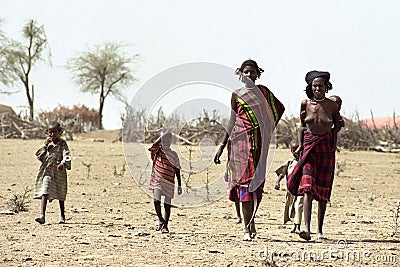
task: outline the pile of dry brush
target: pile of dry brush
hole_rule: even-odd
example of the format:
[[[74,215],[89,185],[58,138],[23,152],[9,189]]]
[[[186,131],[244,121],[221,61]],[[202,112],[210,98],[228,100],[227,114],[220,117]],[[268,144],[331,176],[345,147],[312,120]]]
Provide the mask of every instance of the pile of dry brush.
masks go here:
[[[344,117],[345,127],[339,132],[338,141],[338,147],[351,150],[374,150],[382,152],[393,152],[400,153],[400,130],[396,123],[396,116],[393,116],[394,127],[385,127],[378,129],[375,125],[371,128],[367,126],[359,119],[352,120]],[[276,130],[277,140],[278,147],[279,146],[289,147],[289,144],[292,138],[296,137],[296,133],[300,123],[299,118],[283,118],[279,123]]]
[[[180,129],[179,133],[174,133],[179,142],[191,145],[196,145],[205,138],[211,138],[217,145],[222,139],[226,129],[221,125],[226,125],[226,118],[221,118],[215,109],[210,117],[206,111],[192,121],[183,123],[177,114],[170,115],[167,121],[161,107],[156,115],[145,118],[145,110],[135,111],[128,107],[128,109],[123,120],[123,139],[127,142],[151,142],[155,140],[164,125],[174,126],[176,129]],[[367,127],[361,120],[357,118],[353,120],[347,118],[343,118],[345,122],[345,127],[339,132],[338,143],[338,147],[351,150],[374,150],[382,152],[400,152],[400,130],[397,124],[395,114],[393,117],[394,123],[392,128],[386,127],[379,129],[375,126],[372,128]],[[300,118],[292,117],[283,117],[276,128],[276,142],[278,147],[288,147],[292,138],[296,138],[297,134],[297,130],[300,125]]]
[[[226,131],[221,123],[225,123],[225,120],[220,118],[218,115],[218,111],[214,110],[211,118],[205,110],[196,118],[188,122],[184,121],[178,114],[173,114],[166,118],[161,107],[158,111],[156,115],[150,115],[146,117],[146,112],[143,110],[136,111],[127,105],[125,114],[122,119],[123,123],[122,135],[121,139],[125,142],[143,142],[150,143],[157,139],[161,130],[167,125],[169,130],[174,129],[179,129],[179,131],[172,130],[173,134],[178,141],[184,144],[192,145],[196,145],[205,139],[210,139],[216,144],[221,141]]]
[[[98,121],[99,115],[97,111],[93,109],[90,109],[83,105],[79,106],[75,105],[71,109],[63,106],[59,106],[52,111],[39,113],[35,121],[29,121],[16,114],[10,107],[4,105],[0,105],[0,137],[5,138],[16,138],[27,139],[44,138],[46,126],[49,122],[55,120],[59,122],[65,130],[64,134],[68,140],[73,140],[73,133],[79,133],[87,131],[98,130]]]
[[[206,110],[196,118],[188,122],[181,118],[179,114],[171,114],[167,119],[161,107],[154,115],[147,115],[146,110],[136,110],[127,104],[122,120],[123,128],[120,135],[116,140],[127,142],[153,142],[158,136],[161,129],[166,125],[172,129],[180,129],[173,132],[178,141],[185,144],[196,145],[205,139],[210,139],[216,144],[220,143],[224,135],[227,119],[219,115],[217,110],[213,110],[210,116]],[[0,105],[0,138],[21,138],[25,139],[44,138],[44,131],[48,122],[54,120],[59,121],[65,129],[65,135],[67,139],[72,139],[72,134],[89,131],[98,130],[98,112],[83,105],[70,108],[60,106],[49,112],[41,112],[36,121],[31,122],[23,119],[19,116],[8,106]],[[345,118],[345,127],[339,132],[338,143],[339,147],[352,150],[374,150],[384,152],[400,152],[400,130],[394,113],[392,126],[379,129],[373,123],[373,127],[367,127],[359,118],[351,119]],[[278,147],[288,147],[291,139],[296,137],[297,130],[300,124],[299,119],[294,117],[283,117],[276,128],[276,140]]]

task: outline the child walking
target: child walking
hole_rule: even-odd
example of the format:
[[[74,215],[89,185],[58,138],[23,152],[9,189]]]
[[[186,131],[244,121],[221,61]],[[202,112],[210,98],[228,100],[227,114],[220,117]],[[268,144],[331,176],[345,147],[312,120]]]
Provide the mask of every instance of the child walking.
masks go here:
[[[303,212],[303,196],[296,196],[292,195],[289,191],[286,191],[286,197],[284,213],[284,225],[289,221],[294,221],[294,227],[291,232],[292,233],[300,234],[300,228]],[[278,176],[278,178],[275,185],[275,189],[278,190],[280,189],[280,183],[282,179],[287,177],[287,175],[291,173],[299,158],[297,153],[295,153],[299,145],[297,138],[291,140],[290,145],[291,152],[293,157],[289,159],[275,170],[275,172]]]
[[[71,170],[71,158],[68,146],[65,140],[60,138],[61,134],[63,133],[63,129],[57,121],[53,121],[49,123],[46,131],[47,137],[43,145],[35,154],[38,160],[42,162],[36,179],[34,190],[34,199],[41,199],[41,216],[36,218],[35,221],[41,224],[45,224],[45,217],[47,202],[55,199],[59,200],[60,214],[60,224],[64,224],[66,220],[65,217],[65,205],[64,207],[67,191],[67,170]]]
[[[231,201],[233,201],[235,205],[236,217],[236,222],[237,224],[241,224],[242,222],[241,209],[240,205],[240,201],[239,196],[238,198],[236,194],[235,193],[232,197]],[[227,183],[229,180],[229,178],[227,173],[225,173],[224,178]]]
[[[149,149],[153,163],[150,182],[150,190],[153,190],[154,198],[154,207],[159,221],[155,230],[165,233],[169,233],[168,225],[171,212],[171,201],[174,196],[175,181],[174,180],[175,176],[177,177],[178,185],[178,195],[182,194],[180,170],[181,169],[179,159],[177,153],[170,148],[172,135],[169,131],[165,133],[161,133],[161,135]],[[164,217],[162,216],[161,207],[161,196],[164,196],[164,205],[165,213]]]

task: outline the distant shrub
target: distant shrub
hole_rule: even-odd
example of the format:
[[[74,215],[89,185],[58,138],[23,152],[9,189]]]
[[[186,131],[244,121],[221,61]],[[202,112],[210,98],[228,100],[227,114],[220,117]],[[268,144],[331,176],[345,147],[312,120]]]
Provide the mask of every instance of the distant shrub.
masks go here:
[[[89,131],[98,130],[99,128],[98,123],[99,119],[99,112],[92,108],[90,109],[84,105],[75,105],[71,108],[64,106],[60,105],[52,111],[43,112],[39,113],[38,118],[40,122],[46,124],[50,121],[57,120],[65,127],[66,131],[73,133],[79,133]]]

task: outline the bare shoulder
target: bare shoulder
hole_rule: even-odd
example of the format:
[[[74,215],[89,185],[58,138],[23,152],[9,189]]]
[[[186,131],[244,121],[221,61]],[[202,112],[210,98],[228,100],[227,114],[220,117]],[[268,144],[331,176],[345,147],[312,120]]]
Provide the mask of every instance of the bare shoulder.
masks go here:
[[[304,99],[303,101],[302,99],[301,105],[302,109],[306,107],[309,102],[309,99]]]

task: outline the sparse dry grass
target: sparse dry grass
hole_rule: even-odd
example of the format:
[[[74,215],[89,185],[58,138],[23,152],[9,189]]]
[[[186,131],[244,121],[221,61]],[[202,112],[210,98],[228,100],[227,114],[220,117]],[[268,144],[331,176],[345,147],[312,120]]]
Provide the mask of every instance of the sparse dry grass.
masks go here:
[[[32,192],[32,189],[27,186],[27,187],[24,188],[24,192],[20,193],[13,193],[9,198],[7,202],[7,205],[10,210],[15,213],[23,212],[28,210],[29,205],[30,201],[30,196],[29,198],[28,193]]]
[[[277,149],[272,167],[265,184],[265,193],[256,217],[257,238],[250,242],[242,242],[243,226],[236,224],[234,204],[225,197],[208,205],[192,208],[173,207],[169,226],[171,233],[164,236],[154,230],[157,221],[151,196],[143,192],[129,174],[148,179],[148,158],[142,155],[146,148],[138,144],[132,144],[132,156],[136,162],[121,178],[124,151],[121,143],[113,142],[116,133],[101,132],[79,136],[73,141],[68,142],[72,156],[72,170],[68,172],[68,195],[65,203],[67,222],[64,226],[57,224],[59,217],[58,203],[49,203],[47,208],[46,225],[38,225],[34,219],[40,211],[40,201],[32,201],[28,211],[12,215],[0,214],[0,266],[210,266],[269,266],[258,259],[257,252],[268,244],[269,248],[277,253],[283,251],[290,253],[314,250],[338,250],[337,240],[347,240],[347,246],[344,252],[351,251],[370,252],[372,256],[369,261],[354,261],[338,260],[284,262],[277,254],[274,258],[276,266],[371,266],[398,266],[400,259],[400,244],[399,227],[396,235],[392,237],[394,222],[393,203],[397,203],[400,185],[400,156],[396,154],[345,150],[337,154],[338,162],[346,160],[346,167],[334,181],[330,207],[327,208],[324,226],[324,234],[328,241],[315,242],[317,222],[317,203],[313,202],[313,210],[311,228],[313,241],[306,243],[290,232],[292,224],[282,225],[286,191],[273,189],[276,176],[272,171],[291,156],[289,149]],[[42,144],[42,140],[10,140],[0,139],[1,158],[0,165],[0,196],[7,196],[12,192],[23,192],[26,185],[32,187],[40,164],[34,157],[35,150]],[[202,184],[223,169],[226,162],[226,152],[221,165],[210,165],[209,170],[191,175],[193,185],[197,175]],[[375,255],[398,260],[384,263],[374,260]],[[379,197],[372,202],[366,197],[372,193]],[[89,178],[86,167],[80,162],[91,163]],[[0,211],[7,208],[6,201],[0,201]],[[92,138],[104,138],[104,143],[92,142]],[[32,197],[28,192],[27,199]],[[142,232],[147,235],[136,234]]]

